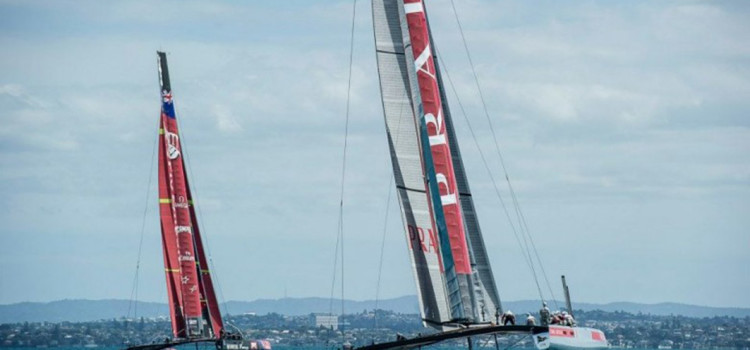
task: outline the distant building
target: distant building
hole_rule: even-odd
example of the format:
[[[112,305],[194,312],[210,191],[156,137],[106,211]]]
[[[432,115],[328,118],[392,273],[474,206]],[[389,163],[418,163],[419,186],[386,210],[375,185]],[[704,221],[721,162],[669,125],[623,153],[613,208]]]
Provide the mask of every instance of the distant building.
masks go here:
[[[316,328],[323,327],[327,329],[338,330],[338,316],[329,314],[312,314],[312,320]]]

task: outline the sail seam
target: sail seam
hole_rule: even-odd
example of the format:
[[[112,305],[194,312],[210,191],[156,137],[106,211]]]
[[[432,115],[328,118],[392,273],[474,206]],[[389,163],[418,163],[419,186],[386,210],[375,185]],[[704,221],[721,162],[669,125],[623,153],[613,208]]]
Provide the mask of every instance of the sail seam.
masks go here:
[[[392,51],[377,49],[376,48],[376,52],[379,53],[391,54],[398,55],[405,55],[405,53],[404,52]]]

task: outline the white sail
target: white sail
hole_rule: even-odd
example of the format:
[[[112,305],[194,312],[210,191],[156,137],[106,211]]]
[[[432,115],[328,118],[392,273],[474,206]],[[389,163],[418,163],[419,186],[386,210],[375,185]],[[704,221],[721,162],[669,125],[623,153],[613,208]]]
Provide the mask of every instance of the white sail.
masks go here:
[[[435,326],[451,320],[450,306],[447,296],[438,238],[426,187],[417,123],[414,112],[419,100],[419,90],[415,80],[414,65],[406,62],[413,62],[412,50],[404,50],[409,44],[408,32],[405,26],[403,2],[396,0],[373,0],[372,5],[377,59],[384,113],[394,175],[400,201],[407,242],[419,297],[421,316],[427,325]]]

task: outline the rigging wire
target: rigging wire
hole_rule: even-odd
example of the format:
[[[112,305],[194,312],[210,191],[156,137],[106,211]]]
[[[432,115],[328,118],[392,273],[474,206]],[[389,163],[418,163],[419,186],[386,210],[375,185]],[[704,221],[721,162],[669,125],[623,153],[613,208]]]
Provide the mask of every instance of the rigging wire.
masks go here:
[[[339,230],[341,238],[341,311],[342,318],[341,327],[343,341],[346,342],[344,317],[345,313],[345,283],[344,234],[344,223],[343,219],[344,197],[346,166],[346,159],[348,139],[348,133],[350,114],[351,90],[351,85],[353,64],[354,38],[357,0],[353,0],[352,9],[352,17],[350,37],[349,61],[347,90],[346,107],[345,135],[344,146],[342,157],[342,165],[339,216]]]
[[[386,208],[384,221],[380,255],[378,270],[378,275],[376,289],[374,319],[375,327],[377,330],[378,324],[377,310],[378,308],[380,287],[382,272],[382,266],[384,254],[385,242],[386,235],[389,215],[389,211],[393,186],[392,185],[395,180],[395,178],[392,170],[388,170],[390,177],[388,184],[388,192],[386,204]],[[394,148],[397,149],[399,144],[401,123],[403,119],[403,113],[405,104],[402,104],[399,110],[399,115],[398,122],[395,134],[396,136],[394,142]],[[404,90],[403,98],[407,98],[407,90]]]
[[[334,254],[333,275],[332,274],[331,290],[329,302],[329,315],[333,315],[333,306],[335,289],[335,285],[338,268],[338,257],[340,241],[340,234],[337,230],[336,238],[336,242]]]
[[[518,218],[519,226],[525,241],[527,236],[543,276],[548,288],[553,301],[558,308],[557,302],[548,279],[547,275],[535,245],[524,216],[523,215],[521,209],[510,180],[494,129],[488,110],[482,89],[477,76],[476,71],[458,14],[456,8],[454,0],[450,1],[462,41],[472,72],[477,89],[483,108],[484,114],[487,120],[494,144],[496,152],[500,162]]]
[[[197,205],[198,191],[198,187],[193,174],[189,155],[184,145],[187,141],[186,134],[180,125],[180,118],[175,118],[176,123],[181,131],[180,136],[184,142],[180,142],[180,147],[183,154],[190,178],[193,179],[191,195],[193,202],[193,206],[196,210],[197,217],[196,221],[199,227],[199,231],[203,233],[202,237],[205,243],[205,252],[207,256],[209,267],[209,274],[212,275],[212,280],[216,287],[219,293],[220,302],[226,314],[227,310],[227,305],[215,266],[213,261],[207,233],[206,234],[201,207]],[[179,114],[182,115],[182,111],[178,110]],[[178,109],[175,104],[175,109]]]
[[[386,203],[385,215],[383,227],[383,231],[381,243],[380,256],[378,268],[378,274],[376,286],[376,292],[374,310],[374,317],[375,329],[379,328],[378,327],[378,308],[380,287],[381,281],[385,244],[387,229],[392,190],[393,186],[390,185],[394,180],[393,175],[391,175],[388,185],[388,193]]]
[[[137,258],[136,269],[133,284],[133,288],[131,292],[130,302],[128,308],[127,316],[130,317],[131,305],[134,309],[134,318],[137,318],[138,298],[138,294],[139,274],[143,243],[145,230],[145,226],[149,205],[151,189],[151,185],[153,177],[153,172],[155,156],[159,138],[157,134],[152,147],[150,166],[148,183],[146,191],[146,195],[145,206],[143,214],[140,235]],[[157,123],[157,127],[160,122]]]
[[[346,159],[348,144],[348,134],[350,117],[351,101],[351,85],[353,64],[354,38],[357,0],[353,0],[350,36],[350,40],[346,105],[344,135],[344,142],[342,156],[342,163],[340,187],[338,225],[336,253],[340,253],[341,264],[340,268],[341,278],[341,320],[340,325],[342,336],[342,343],[346,341],[344,316],[345,314],[345,285],[344,234],[344,201],[345,189],[346,167]],[[330,305],[330,310],[332,314],[333,297],[335,281],[335,274],[338,257],[336,257],[334,263],[334,274],[332,282]]]
[[[451,88],[454,93],[463,117],[467,124],[473,140],[478,150],[479,155],[492,183],[497,197],[500,202],[504,213],[510,225],[515,238],[521,249],[524,260],[531,271],[539,294],[541,299],[544,300],[532,259],[527,248],[525,250],[518,232],[505,203],[502,197],[501,192],[497,184],[476,136],[473,128],[457,92],[444,61],[443,62],[442,57],[436,49],[438,59]]]

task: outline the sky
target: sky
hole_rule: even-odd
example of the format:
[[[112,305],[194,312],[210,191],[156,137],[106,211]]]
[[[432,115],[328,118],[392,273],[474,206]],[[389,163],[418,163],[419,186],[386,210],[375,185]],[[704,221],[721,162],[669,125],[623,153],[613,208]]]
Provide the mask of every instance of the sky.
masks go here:
[[[166,301],[157,206],[154,152],[160,105],[155,51],[168,51],[173,93],[192,185],[221,300],[330,296],[334,269],[343,155],[352,1],[32,1],[0,0],[0,303],[70,299],[133,298],[135,280],[139,301]],[[627,301],[648,303],[675,302],[714,306],[750,307],[750,75],[750,6],[747,2],[715,1],[501,1],[455,0],[456,9],[512,183],[554,292],[561,298],[559,275],[566,274],[574,301],[600,303]],[[416,294],[396,198],[388,195],[393,186],[380,99],[369,1],[356,3],[348,140],[344,186],[344,296],[360,300]],[[432,0],[427,3],[436,44],[455,87],[447,91],[482,230],[502,300],[537,299],[535,286],[478,150],[484,151],[493,178],[502,179],[502,171],[450,0]],[[504,201],[510,201],[506,185],[498,181]],[[341,276],[337,272],[334,293],[339,297]]]

